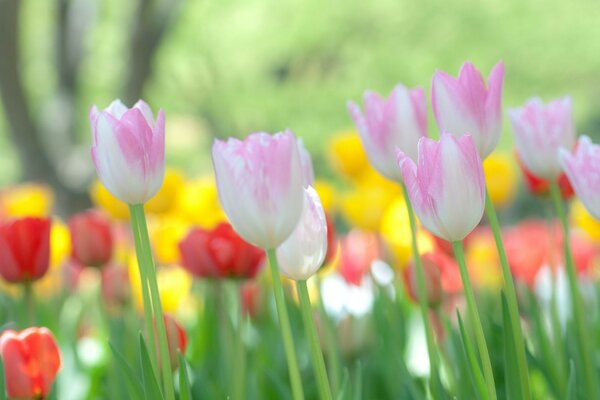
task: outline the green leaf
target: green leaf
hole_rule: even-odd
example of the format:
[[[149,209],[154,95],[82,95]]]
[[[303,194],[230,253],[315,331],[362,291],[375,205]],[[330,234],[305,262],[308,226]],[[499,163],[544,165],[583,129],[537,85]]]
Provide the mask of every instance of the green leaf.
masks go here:
[[[566,397],[567,400],[576,400],[577,396],[576,377],[576,372],[574,364],[574,363],[571,359],[570,364],[570,370],[569,374],[567,390]]]
[[[180,352],[178,352],[179,370],[179,384],[180,400],[192,400],[191,387],[188,375],[188,368],[187,363],[185,359]]]
[[[344,400],[348,397],[349,377],[349,373],[347,368],[345,368],[343,374],[343,378],[339,393],[338,392],[337,400]]]
[[[151,364],[150,358],[143,335],[140,332],[139,336],[140,356],[141,365],[142,369],[143,385],[145,396],[144,398],[150,400],[154,399],[159,400],[163,399],[162,393]]]
[[[359,359],[356,363],[354,372],[354,376],[353,395],[354,400],[359,400],[363,398],[362,381],[362,366],[360,362],[360,360]]]
[[[0,400],[5,400],[7,399],[6,395],[5,386],[4,376],[5,378],[4,371],[4,367],[3,360],[0,359]]]
[[[505,293],[501,290],[502,318],[503,322],[504,342],[505,368],[505,380],[507,395],[507,399],[512,400],[522,399],[522,397],[520,381],[518,373],[518,369],[514,367],[517,363],[516,354],[516,347],[513,334],[513,329],[508,307],[508,304]]]
[[[459,326],[463,348],[469,362],[471,368],[469,369],[471,378],[477,390],[480,399],[487,399],[488,397],[486,385],[484,378],[471,342],[467,335],[462,318],[458,309],[457,310],[457,318]]]
[[[115,358],[116,363],[123,374],[128,385],[128,391],[131,398],[133,399],[144,400],[144,389],[142,384],[136,375],[131,367],[128,363],[123,355],[110,343],[108,343]]]

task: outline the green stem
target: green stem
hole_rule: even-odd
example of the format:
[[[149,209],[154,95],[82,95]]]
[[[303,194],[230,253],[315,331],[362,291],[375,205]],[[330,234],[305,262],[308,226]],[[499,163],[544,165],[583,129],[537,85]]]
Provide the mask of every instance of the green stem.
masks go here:
[[[237,281],[230,282],[231,295],[230,298],[237,324],[235,335],[235,349],[233,353],[236,362],[232,365],[234,371],[233,380],[233,400],[245,399],[246,383],[245,371],[246,369],[246,350],[244,344],[244,332],[245,318],[241,303],[240,293],[241,287],[241,283]]]
[[[26,310],[26,325],[30,326],[34,326],[36,318],[35,317],[35,302],[33,290],[31,281],[25,281],[23,284],[23,298]]]
[[[266,251],[272,276],[274,295],[283,339],[284,347],[286,353],[287,361],[293,396],[293,400],[302,400],[304,397],[300,373],[298,367],[297,359],[293,341],[292,332],[284,296],[284,293],[279,272],[278,264],[276,259],[275,250],[271,249]]]
[[[172,372],[168,347],[168,343],[163,314],[154,264],[152,257],[149,236],[143,207],[142,203],[137,205],[130,205],[134,212],[133,216],[138,220],[139,235],[142,248],[143,262],[145,263],[146,275],[148,282],[154,314],[154,320],[158,336],[160,360],[165,396],[167,400],[174,400],[175,396]]]
[[[465,260],[461,241],[454,241],[452,245],[459,268],[465,295],[467,302],[468,313],[475,336],[482,363],[483,371],[490,399],[493,400],[497,399],[494,380],[491,363],[485,337],[477,308],[473,291]]]
[[[153,309],[148,285],[147,272],[143,258],[143,250],[140,237],[138,220],[135,216],[135,211],[131,205],[130,207],[131,223],[135,245],[138,267],[140,275],[140,284],[142,289],[142,293],[144,317],[145,326],[148,340],[150,344],[148,347],[150,358],[154,374],[158,381],[157,371],[158,371],[157,345],[156,334],[153,325]]]
[[[314,370],[317,377],[317,385],[321,399],[326,400],[331,400],[332,396],[324,360],[316,328],[314,323],[313,314],[306,282],[304,279],[297,282],[297,292],[299,297],[305,330],[307,336],[309,341],[310,351]]]
[[[523,400],[529,400],[531,396],[529,382],[529,377],[525,351],[524,340],[521,327],[517,299],[513,278],[508,263],[507,258],[502,240],[499,224],[495,209],[486,186],[486,200],[485,207],[486,213],[495,241],[503,274],[504,288],[508,305],[509,316],[511,320],[513,340],[515,344],[515,352],[517,360],[517,367],[519,372],[521,392]]]
[[[576,331],[578,347],[583,365],[583,373],[587,394],[586,398],[596,399],[596,379],[592,362],[590,355],[590,348],[587,337],[587,332],[584,319],[582,299],[578,285],[576,272],[570,246],[568,222],[559,187],[556,181],[552,181],[550,185],[552,199],[563,229],[564,256],[568,281],[573,309],[573,314]]]
[[[340,380],[340,373],[341,369],[340,362],[340,357],[336,339],[336,335],[334,323],[326,312],[320,292],[320,280],[318,274],[315,278],[317,279],[317,285],[319,288],[319,297],[317,301],[317,305],[325,339],[327,352],[327,358],[329,369],[329,375],[331,378],[331,384],[332,394],[335,398],[339,390]]]
[[[425,329],[427,347],[430,364],[432,383],[438,379],[439,365],[439,360],[430,319],[429,318],[429,310],[427,300],[427,292],[422,262],[418,247],[415,215],[411,204],[405,184],[401,184],[407,209],[411,232],[411,241],[413,258],[415,263],[416,276],[417,280],[417,295],[421,313]],[[438,385],[433,383],[432,388],[436,398],[441,398],[441,394],[438,391]]]

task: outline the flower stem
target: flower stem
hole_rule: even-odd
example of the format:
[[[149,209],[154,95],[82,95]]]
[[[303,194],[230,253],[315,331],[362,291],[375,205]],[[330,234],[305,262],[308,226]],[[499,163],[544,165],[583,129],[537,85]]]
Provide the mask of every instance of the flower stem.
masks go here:
[[[34,326],[36,318],[35,317],[35,302],[33,290],[31,281],[25,281],[23,284],[23,298],[26,310],[26,326]]]
[[[418,247],[416,227],[416,220],[405,183],[401,184],[407,209],[411,232],[411,241],[413,258],[415,263],[416,276],[417,280],[417,295],[421,313],[425,329],[428,354],[429,357],[432,382],[432,390],[436,398],[441,398],[441,393],[438,393],[438,386],[436,382],[439,378],[439,360],[430,319],[429,318],[429,311],[427,301],[427,292],[422,262]]]
[[[317,377],[317,385],[321,399],[328,400],[332,400],[332,393],[330,387],[325,364],[316,328],[314,323],[313,314],[306,282],[304,279],[297,282],[297,292],[299,297],[305,330],[307,336],[309,341],[310,351],[314,369]]]
[[[322,297],[319,293],[319,298],[316,300],[320,319],[322,325],[327,352],[327,363],[329,367],[329,375],[331,378],[331,384],[332,394],[335,398],[339,390],[340,380],[340,373],[341,369],[340,364],[340,356],[337,344],[334,322],[328,314],[323,303]],[[317,283],[320,293],[321,283],[318,275],[316,275]]]
[[[234,333],[235,339],[235,349],[232,354],[235,358],[235,362],[232,366],[233,370],[233,399],[236,400],[244,399],[246,390],[246,350],[244,344],[244,327],[246,320],[241,304],[240,292],[241,288],[241,281],[232,281],[230,284],[230,302],[234,312],[233,312],[237,325]]]
[[[497,398],[493,373],[485,337],[477,308],[473,291],[465,260],[461,241],[454,241],[452,245],[456,259],[458,263],[461,277],[463,283],[464,291],[467,302],[468,313],[475,336],[482,364],[484,376],[488,389],[489,399],[494,400]]]
[[[156,333],[153,326],[153,309],[148,284],[146,265],[142,258],[143,251],[140,237],[138,220],[135,216],[135,210],[130,205],[131,225],[135,244],[138,267],[140,275],[140,281],[142,292],[144,319],[148,341],[151,343],[148,348],[154,375],[158,378],[157,374],[158,368],[157,348]]]
[[[517,367],[519,372],[521,393],[523,400],[529,400],[531,397],[529,383],[529,377],[524,345],[524,341],[520,322],[518,306],[515,288],[513,278],[508,263],[507,258],[502,240],[499,224],[496,212],[490,197],[489,192],[486,186],[486,199],[485,208],[488,219],[495,241],[503,274],[504,288],[508,305],[508,309],[512,327],[512,333],[517,361]]]
[[[578,347],[584,371],[583,372],[587,394],[586,398],[596,398],[596,379],[590,354],[590,347],[587,339],[588,331],[585,325],[583,310],[583,306],[573,259],[570,246],[568,221],[561,196],[560,190],[556,181],[552,181],[550,185],[551,196],[563,230],[564,255],[567,275],[573,309],[573,318],[574,318]]]
[[[272,276],[274,295],[280,324],[287,361],[293,396],[293,400],[300,400],[304,399],[303,389],[294,346],[292,332],[284,297],[284,293],[279,273],[279,270],[274,249],[266,250]]]
[[[142,203],[137,205],[131,205],[131,209],[134,211],[133,218],[137,219],[138,232],[141,245],[142,255],[147,281],[150,291],[154,320],[158,336],[160,360],[165,396],[166,400],[174,400],[175,396],[172,372],[168,347],[168,343],[163,314],[154,264],[152,257],[149,236],[143,207]]]

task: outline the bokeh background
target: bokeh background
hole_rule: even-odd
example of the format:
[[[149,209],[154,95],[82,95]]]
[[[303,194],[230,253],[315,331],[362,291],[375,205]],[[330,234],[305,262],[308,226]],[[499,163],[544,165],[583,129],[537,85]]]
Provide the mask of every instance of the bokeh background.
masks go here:
[[[288,127],[303,139],[314,159],[317,176],[333,177],[327,154],[330,136],[353,127],[345,109],[347,99],[359,100],[366,88],[388,94],[397,82],[429,89],[431,77],[436,68],[455,74],[464,60],[471,60],[486,74],[499,59],[506,63],[505,106],[518,106],[535,94],[547,99],[568,94],[573,97],[578,131],[595,137],[600,128],[600,2],[591,1],[534,0],[445,1],[279,0],[0,0],[0,184],[4,186],[24,180],[45,182],[54,188],[61,213],[87,207],[89,186],[95,176],[88,152],[91,136],[86,114],[93,103],[102,108],[118,97],[129,105],[143,97],[155,110],[162,106],[167,116],[167,155],[169,164],[181,168],[191,176],[211,172],[209,147],[214,137],[243,136],[253,131],[278,131]],[[510,127],[505,123],[501,148],[511,151]],[[430,118],[430,134],[438,133],[434,121]]]

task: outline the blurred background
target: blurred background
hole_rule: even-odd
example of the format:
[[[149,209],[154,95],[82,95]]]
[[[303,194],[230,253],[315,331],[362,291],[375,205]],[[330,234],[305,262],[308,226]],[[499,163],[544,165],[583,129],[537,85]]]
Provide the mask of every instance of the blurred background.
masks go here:
[[[105,0],[0,0],[0,184],[4,186],[27,180],[47,183],[54,189],[58,208],[63,214],[89,206],[88,190],[95,176],[89,154],[91,136],[87,115],[92,104],[104,109],[116,97],[130,106],[139,98],[145,99],[155,111],[162,106],[167,116],[167,163],[183,170],[189,177],[211,172],[209,147],[214,137],[244,136],[253,131],[279,131],[288,127],[303,139],[314,159],[317,176],[330,178],[334,175],[327,154],[333,135],[353,128],[345,107],[347,99],[360,100],[366,88],[387,95],[397,82],[429,89],[432,73],[439,68],[456,75],[463,61],[472,60],[486,76],[498,60],[506,62],[505,107],[518,106],[535,94],[546,100],[570,93],[574,100],[578,132],[594,137],[600,129],[600,2],[592,1],[442,1],[276,0]],[[511,152],[510,127],[505,123],[501,149]],[[430,118],[430,134],[438,134],[434,121]]]

